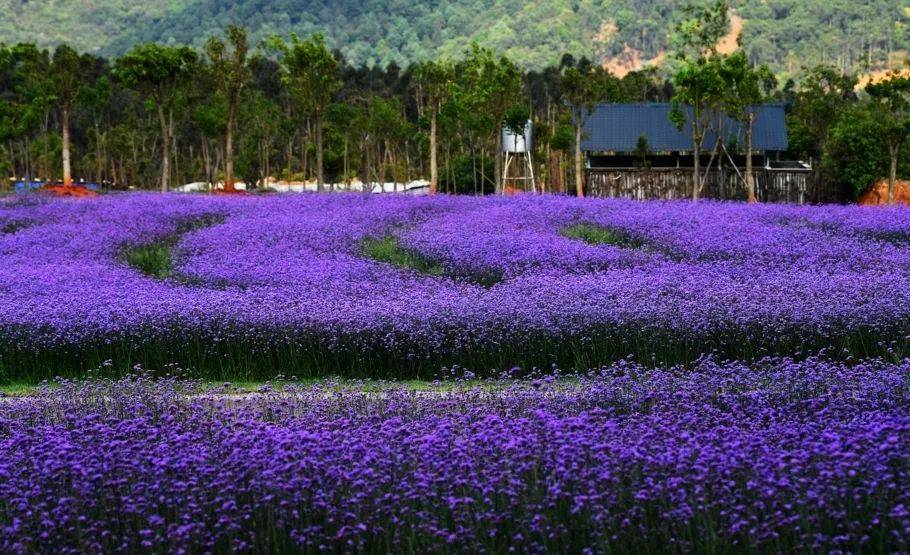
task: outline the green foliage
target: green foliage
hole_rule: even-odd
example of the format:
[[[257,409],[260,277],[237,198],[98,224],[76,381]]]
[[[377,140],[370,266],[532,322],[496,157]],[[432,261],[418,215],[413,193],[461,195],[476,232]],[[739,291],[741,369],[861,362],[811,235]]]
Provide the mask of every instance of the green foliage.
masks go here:
[[[253,43],[273,35],[324,33],[330,48],[339,48],[353,64],[400,64],[442,56],[455,57],[474,41],[505,54],[524,67],[543,67],[552,62],[554,52],[567,52],[592,59],[620,55],[626,45],[641,52],[644,60],[672,47],[667,32],[668,23],[683,18],[684,0],[552,0],[545,2],[509,2],[505,0],[459,0],[451,3],[425,0],[336,0],[328,3],[309,0],[244,0],[223,3],[216,0],[148,0],[141,3],[113,0],[89,7],[76,0],[0,0],[0,31],[7,42],[38,40],[43,48],[68,41],[81,50],[119,56],[136,44],[150,42],[202,45],[207,37],[233,22],[249,26]],[[731,0],[730,4],[746,21],[742,36],[751,59],[792,73],[803,67],[839,60],[849,69],[860,69],[870,56],[860,45],[871,47],[871,61],[881,65],[890,50],[907,49],[910,44],[905,3],[897,0],[776,0],[769,2]],[[694,29],[693,34],[705,34],[705,29]]]
[[[586,222],[580,222],[561,230],[559,234],[571,239],[580,240],[592,245],[608,245],[629,248],[639,248],[644,244],[641,240],[630,235],[628,233]]]
[[[281,59],[282,79],[287,88],[310,113],[323,114],[326,107],[341,87],[341,82],[338,77],[339,62],[326,46],[322,35],[317,34],[304,40],[293,34],[289,44],[277,37],[273,37],[271,44],[283,54]]]
[[[157,103],[161,104],[172,101],[176,91],[186,84],[197,70],[198,54],[187,46],[164,46],[152,43],[138,45],[116,61],[115,74],[125,86],[134,89],[151,98]]]
[[[754,106],[763,103],[777,86],[777,79],[767,66],[753,67],[744,50],[738,50],[730,55],[723,58],[719,71],[726,88],[723,105],[724,112],[734,118],[744,122],[749,120]]]
[[[474,157],[469,154],[454,156],[443,169],[440,176],[440,189],[447,192],[461,194],[489,194],[494,192],[493,171],[493,162],[489,157],[478,152]],[[571,140],[571,130],[569,134]]]
[[[555,150],[568,151],[572,148],[574,141],[572,126],[564,123],[563,123],[556,126],[549,140],[550,147]]]
[[[826,175],[842,183],[857,197],[869,186],[888,175],[889,171],[889,161],[888,150],[884,148],[882,136],[884,123],[877,106],[867,101],[845,109],[831,127],[825,149],[822,168]],[[899,153],[898,168],[898,175],[910,175],[910,154],[905,144]]]
[[[503,127],[511,132],[515,134],[523,134],[527,125],[528,119],[532,116],[526,106],[520,105],[514,105],[507,109],[503,117]]]
[[[429,109],[438,113],[442,105],[451,95],[455,79],[455,65],[446,59],[440,60],[428,60],[417,63],[414,68],[414,77],[420,93]]]
[[[125,246],[121,252],[121,258],[123,262],[149,276],[158,279],[166,279],[176,277],[173,273],[174,259],[173,251],[179,240],[184,234],[221,223],[224,219],[222,215],[215,214],[196,218],[192,218],[177,222],[173,233],[152,242]]]
[[[676,24],[671,35],[671,46],[679,59],[691,61],[704,56],[715,54],[717,45],[720,40],[728,31],[730,26],[729,5],[725,0],[715,0],[708,5],[688,4],[682,8],[683,19]]]
[[[638,137],[633,154],[639,160],[635,163],[639,167],[645,169],[650,167],[650,162],[648,159],[650,152],[650,146],[646,135],[643,134]]]
[[[122,255],[125,262],[129,265],[147,275],[159,279],[166,279],[171,275],[172,269],[172,256],[171,251],[172,245],[168,242],[156,242],[148,244],[128,247],[124,250]]]
[[[382,238],[367,238],[362,241],[360,247],[363,255],[374,260],[390,264],[397,267],[435,276],[442,276],[446,270],[441,266],[428,260],[417,251],[402,247],[394,236],[389,235]]]
[[[820,160],[825,149],[829,134],[830,127],[856,99],[854,91],[857,81],[855,75],[844,75],[833,67],[821,65],[808,70],[797,91],[787,118],[791,152],[807,160]]]
[[[247,61],[249,46],[246,28],[230,24],[225,31],[227,42],[216,36],[212,36],[206,41],[204,49],[209,61],[212,81],[225,97],[228,104],[228,111],[235,107],[241,92],[250,80],[251,74]]]
[[[892,73],[888,78],[869,84],[865,90],[874,103],[875,111],[879,114],[882,127],[880,136],[886,144],[891,155],[896,159],[898,152],[905,142],[910,134],[910,78]]]
[[[685,60],[673,77],[674,93],[671,103],[670,119],[681,131],[690,118],[685,108],[691,108],[691,131],[693,143],[699,149],[716,113],[720,113],[727,90],[722,74],[723,59],[719,56],[704,56]]]
[[[573,109],[578,122],[583,122],[588,112],[592,111],[597,102],[619,101],[622,95],[618,79],[600,66],[588,64],[577,67],[569,67],[564,70],[561,83],[563,96]]]

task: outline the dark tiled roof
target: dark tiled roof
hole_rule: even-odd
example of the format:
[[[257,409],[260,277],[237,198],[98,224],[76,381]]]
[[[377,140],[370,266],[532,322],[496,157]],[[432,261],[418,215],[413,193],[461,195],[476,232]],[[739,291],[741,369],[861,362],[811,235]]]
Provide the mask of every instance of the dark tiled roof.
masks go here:
[[[583,150],[591,152],[634,152],[639,137],[645,135],[651,151],[692,151],[691,128],[691,109],[686,110],[690,115],[688,123],[680,131],[669,119],[670,103],[643,103],[639,104],[599,104],[586,120],[581,141]],[[763,151],[785,151],[788,146],[784,104],[765,104],[755,108],[756,118],[753,130],[753,149]],[[745,125],[724,116],[722,128],[728,145],[733,140],[740,145],[745,145]],[[703,142],[704,148],[709,149],[713,147],[717,135],[709,131]]]

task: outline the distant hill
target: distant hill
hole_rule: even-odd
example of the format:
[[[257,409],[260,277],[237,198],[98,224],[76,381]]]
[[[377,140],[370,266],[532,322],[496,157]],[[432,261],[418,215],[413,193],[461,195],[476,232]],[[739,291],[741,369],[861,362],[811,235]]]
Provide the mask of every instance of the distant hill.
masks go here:
[[[66,41],[81,49],[108,55],[119,55],[135,43],[150,41],[202,44],[206,37],[230,23],[242,23],[251,29],[254,40],[272,34],[321,32],[355,64],[401,64],[441,54],[457,56],[474,40],[504,52],[526,67],[540,67],[557,62],[562,53],[584,55],[618,67],[636,68],[649,60],[660,60],[668,45],[668,32],[685,2],[680,0],[549,0],[545,2],[498,0],[150,0],[0,0],[0,39],[7,43],[29,41],[48,46]],[[768,63],[782,73],[795,73],[801,66],[825,62],[856,70],[885,68],[890,55],[910,48],[910,19],[907,2],[896,0],[731,0],[742,21],[742,40],[755,60]]]

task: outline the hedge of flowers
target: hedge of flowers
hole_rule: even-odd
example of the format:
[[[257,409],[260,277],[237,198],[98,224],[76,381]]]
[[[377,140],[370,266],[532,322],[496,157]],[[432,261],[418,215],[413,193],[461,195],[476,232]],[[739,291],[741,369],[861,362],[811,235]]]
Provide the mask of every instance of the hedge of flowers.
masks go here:
[[[126,552],[467,552],[490,551],[639,553],[646,552],[907,552],[910,544],[910,362],[838,362],[812,356],[802,361],[769,358],[748,364],[703,359],[690,366],[650,369],[626,360],[580,376],[438,387],[416,392],[394,387],[287,386],[251,395],[202,394],[193,383],[139,377],[107,382],[63,383],[33,397],[0,402],[0,552],[91,553]]]
[[[441,367],[459,363],[480,374],[514,366],[588,368],[633,354],[639,361],[685,362],[711,351],[742,360],[835,346],[857,356],[902,355],[910,332],[910,210],[841,207],[750,206],[731,203],[639,202],[548,197],[492,198],[335,195],[272,195],[233,197],[125,194],[82,200],[6,197],[0,204],[0,379],[37,379],[80,374],[109,360],[112,371],[124,372],[138,362],[153,368],[176,362],[202,376],[260,378],[281,373],[300,376],[432,377]],[[169,257],[168,275],[148,275],[127,264],[129,248],[165,244]],[[370,257],[363,244],[390,239],[405,255],[399,265]],[[581,224],[617,239],[594,244],[565,231]]]

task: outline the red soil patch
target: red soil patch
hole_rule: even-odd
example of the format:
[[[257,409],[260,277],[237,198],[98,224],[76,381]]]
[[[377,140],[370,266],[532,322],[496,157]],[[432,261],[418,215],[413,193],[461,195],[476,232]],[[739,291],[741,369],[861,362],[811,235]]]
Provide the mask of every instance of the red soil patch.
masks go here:
[[[82,186],[72,185],[47,185],[40,188],[39,191],[45,193],[65,197],[76,197],[81,198],[98,196],[98,193]]]
[[[625,44],[622,53],[612,58],[604,60],[603,67],[615,75],[621,78],[632,72],[641,70],[651,66],[660,66],[665,58],[665,52],[660,50],[654,58],[644,59],[641,52]],[[745,21],[740,15],[730,12],[730,28],[726,35],[720,38],[716,46],[717,52],[723,55],[729,55],[736,51],[739,46],[739,40],[742,33]],[[600,41],[605,43],[616,30],[614,23],[602,25]]]
[[[886,179],[878,182],[868,189],[859,197],[858,202],[861,205],[887,205],[888,180]],[[894,188],[894,204],[910,205],[910,181],[906,180],[896,180]]]

